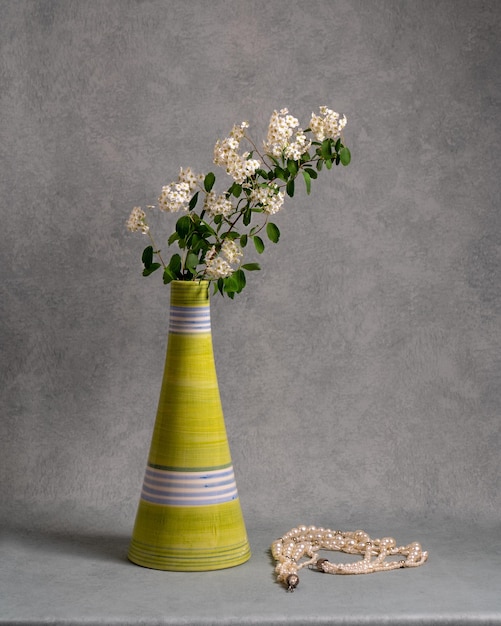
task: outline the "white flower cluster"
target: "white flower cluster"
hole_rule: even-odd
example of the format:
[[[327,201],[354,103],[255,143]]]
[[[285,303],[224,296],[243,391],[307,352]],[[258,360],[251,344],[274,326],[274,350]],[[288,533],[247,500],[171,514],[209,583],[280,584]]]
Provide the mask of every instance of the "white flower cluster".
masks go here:
[[[204,174],[195,174],[190,167],[184,168],[181,167],[178,177],[178,181],[181,182],[188,183],[192,192],[196,187],[197,185],[202,183],[204,179]]]
[[[206,194],[204,205],[204,209],[212,216],[219,215],[228,216],[233,212],[234,208],[231,202],[225,194],[217,196],[215,192],[212,191]]]
[[[162,187],[162,192],[158,199],[159,208],[165,211],[175,213],[182,209],[186,210],[189,201],[191,196],[190,187],[188,183],[182,182],[174,182]]]
[[[139,207],[134,207],[131,213],[127,222],[127,229],[131,232],[136,232],[140,231],[144,234],[148,233],[149,227],[146,223],[146,215],[144,211]]]
[[[229,137],[222,140],[217,140],[214,149],[214,163],[226,169],[227,174],[231,176],[237,184],[242,184],[245,179],[254,175],[256,171],[261,165],[260,161],[250,158],[250,152],[245,152],[241,155],[237,153],[241,140],[244,136],[244,129],[248,127],[248,123],[244,122],[239,126],[234,126]]]
[[[218,256],[215,245],[206,253],[205,259],[206,267],[205,274],[213,279],[225,278],[231,275],[234,270],[230,265],[233,264],[238,263],[243,254],[239,245],[234,241],[227,239],[222,244],[220,253]]]
[[[159,209],[173,213],[183,210],[187,210],[190,199],[196,186],[204,179],[204,175],[197,175],[189,168],[185,169],[181,168],[177,181],[170,183],[169,185],[163,186],[161,195],[158,199]]]
[[[322,141],[327,138],[337,139],[340,135],[347,122],[346,116],[341,117],[339,113],[333,111],[325,106],[320,106],[320,117],[313,113],[310,122],[310,128],[318,141]]]
[[[285,147],[284,154],[286,158],[293,160],[298,161],[305,152],[307,152],[311,145],[311,141],[309,141],[305,135],[302,130],[298,130],[295,137],[295,141],[289,144]]]
[[[233,240],[225,239],[222,245],[221,249],[221,253],[227,260],[231,264],[238,263],[243,254],[241,247]]]
[[[265,152],[277,158],[281,157],[284,154],[288,159],[298,160],[309,148],[311,144],[307,139],[303,132],[300,128],[294,131],[299,125],[299,120],[291,115],[286,107],[278,111],[274,111],[271,117],[269,124],[266,141],[264,143],[264,148]],[[293,136],[295,131],[295,137]]]
[[[280,210],[284,202],[284,193],[279,190],[278,185],[274,183],[271,183],[266,185],[254,188],[251,193],[250,197],[251,201],[257,205],[261,205],[265,213],[274,214]]]

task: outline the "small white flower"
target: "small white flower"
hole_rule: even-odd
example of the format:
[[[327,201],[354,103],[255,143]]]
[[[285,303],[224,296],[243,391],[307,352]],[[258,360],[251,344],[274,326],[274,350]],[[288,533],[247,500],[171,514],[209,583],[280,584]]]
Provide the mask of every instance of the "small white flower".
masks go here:
[[[214,245],[205,255],[205,261],[206,267],[205,274],[213,279],[224,278],[232,274],[234,270],[230,264],[238,263],[243,254],[241,247],[235,241],[227,239],[222,244],[219,256]]]
[[[215,192],[212,191],[206,194],[204,205],[204,209],[212,216],[218,215],[222,215],[227,216],[233,212],[234,208],[231,202],[227,197],[225,193],[218,196],[217,197]]]
[[[222,245],[221,249],[221,253],[223,257],[227,260],[229,264],[234,264],[238,263],[243,254],[241,247],[234,241],[226,238]]]
[[[181,166],[178,178],[178,183],[186,183],[190,186],[190,191],[192,191],[196,188],[197,184],[203,183],[204,175],[202,174],[198,175],[194,173],[190,167],[183,169]]]
[[[229,137],[222,140],[217,140],[214,149],[214,164],[224,167],[228,175],[232,177],[236,183],[241,184],[245,182],[246,178],[253,176],[261,164],[258,160],[249,158],[251,153],[246,152],[241,155],[237,152],[241,140],[244,136],[244,129],[248,127],[248,122],[244,122],[239,126],[234,126]]]
[[[180,210],[187,210],[189,201],[191,197],[191,190],[189,182],[174,182],[163,187],[162,192],[158,200],[159,208],[165,211],[174,213]]]
[[[299,129],[296,134],[295,141],[287,146],[284,151],[286,158],[297,161],[301,158],[302,155],[308,151],[311,145],[311,141],[308,141],[306,136],[303,131]]]
[[[250,152],[245,152],[242,156],[242,168],[245,173],[245,177],[250,177],[254,175],[256,171],[260,166],[261,164],[259,160],[250,158]]]
[[[217,255],[214,245],[206,254],[205,259],[206,267],[205,274],[213,279],[225,278],[233,273],[233,270],[228,262]]]
[[[314,112],[312,115],[309,126],[314,134],[317,141],[322,141],[327,138],[337,139],[340,135],[347,122],[347,118],[332,110],[325,106],[319,108],[321,116],[317,116]]]
[[[292,160],[298,160],[308,149],[311,144],[307,141],[302,129],[298,129],[294,139],[294,129],[298,127],[299,123],[298,119],[289,114],[288,109],[284,108],[279,112],[275,110],[270,119],[266,141],[264,143],[264,148],[265,152],[277,158],[283,155]]]
[[[217,255],[216,247],[214,245],[206,252],[205,257],[205,262],[208,263],[215,259]]]
[[[252,202],[262,207],[265,212],[271,215],[277,213],[281,208],[284,202],[285,197],[283,192],[279,191],[278,187],[275,183],[271,183],[264,186],[256,187],[251,191],[251,198]]]
[[[296,118],[291,115],[286,115],[285,117],[285,121],[286,125],[290,128],[294,128],[298,126],[299,122],[297,118]]]
[[[240,126],[234,125],[230,134],[230,136],[234,139],[239,143],[244,136],[245,129],[249,127],[249,123],[245,121],[243,122],[242,122]]]
[[[128,219],[127,224],[127,229],[131,232],[135,232],[139,231],[145,234],[149,231],[149,226],[145,223],[146,215],[144,211],[139,207],[134,207]]]

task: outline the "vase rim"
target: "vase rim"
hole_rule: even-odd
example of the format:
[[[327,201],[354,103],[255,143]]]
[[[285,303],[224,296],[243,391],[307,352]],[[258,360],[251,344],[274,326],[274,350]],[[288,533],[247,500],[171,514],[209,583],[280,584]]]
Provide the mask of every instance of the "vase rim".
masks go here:
[[[209,281],[205,280],[189,281],[175,280],[170,283],[172,286],[170,293],[170,299],[171,305],[180,306],[204,306],[208,305],[210,298]]]
[[[195,286],[193,285],[200,286],[200,285],[204,286],[209,284],[209,281],[204,279],[192,280],[183,280],[178,279],[171,281],[171,285],[178,285]]]

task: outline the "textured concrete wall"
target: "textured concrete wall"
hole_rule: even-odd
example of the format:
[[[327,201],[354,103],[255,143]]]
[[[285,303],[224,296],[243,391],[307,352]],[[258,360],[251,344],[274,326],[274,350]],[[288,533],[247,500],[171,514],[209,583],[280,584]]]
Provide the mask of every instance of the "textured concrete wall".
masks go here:
[[[3,513],[54,507],[62,516],[86,508],[98,516],[113,514],[125,529],[133,523],[156,409],[165,351],[169,291],[157,277],[141,277],[140,255],[145,240],[126,232],[124,224],[133,205],[151,203],[182,165],[208,172],[215,140],[227,135],[233,123],[247,119],[260,141],[272,110],[286,106],[304,122],[323,103],[347,114],[346,144],[352,149],[352,165],[321,176],[309,197],[301,190],[276,218],[283,238],[260,259],[264,271],[251,275],[246,291],[234,301],[213,299],[213,334],[222,396],[242,504],[249,524],[276,523],[280,530],[302,521],[341,526],[353,519],[362,526],[377,518],[441,516],[452,519],[496,519],[500,513],[499,463],[501,395],[499,115],[501,2],[452,0],[313,0],[309,2],[246,0],[21,0],[0,2],[1,161],[0,332],[1,358],[0,491]],[[174,220],[165,220],[160,239],[171,232]]]

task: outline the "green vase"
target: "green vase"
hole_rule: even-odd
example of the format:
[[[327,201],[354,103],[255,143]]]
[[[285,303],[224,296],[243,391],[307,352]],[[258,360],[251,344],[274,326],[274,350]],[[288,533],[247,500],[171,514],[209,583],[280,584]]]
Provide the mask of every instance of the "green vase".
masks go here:
[[[163,379],[152,441],[128,557],[132,562],[145,567],[162,570],[189,571],[217,570],[242,564],[250,558],[250,549],[238,495],[220,398],[212,342],[210,315],[209,284],[205,281],[173,281],[171,287],[169,334]]]

